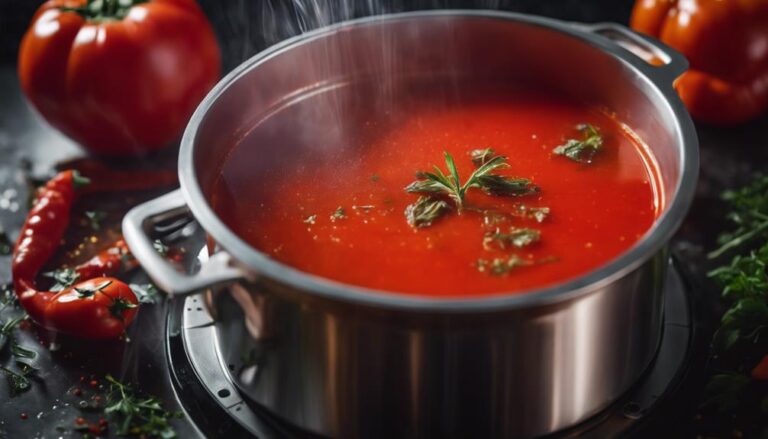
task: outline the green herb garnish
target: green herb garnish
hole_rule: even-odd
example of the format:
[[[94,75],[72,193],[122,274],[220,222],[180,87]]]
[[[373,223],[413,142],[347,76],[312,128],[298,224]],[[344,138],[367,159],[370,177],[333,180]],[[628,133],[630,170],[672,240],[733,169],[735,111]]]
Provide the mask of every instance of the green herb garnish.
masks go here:
[[[539,192],[539,188],[531,183],[530,179],[520,178],[509,178],[498,175],[486,175],[478,178],[478,187],[484,191],[487,195],[504,196],[523,196]]]
[[[315,214],[313,214],[304,219],[303,222],[307,224],[313,225],[316,223],[317,215]]]
[[[172,438],[176,437],[176,433],[169,420],[180,415],[164,410],[161,401],[153,397],[139,397],[132,391],[131,387],[116,380],[111,375],[107,375],[106,379],[110,384],[104,413],[117,425],[116,433],[121,436],[126,435],[150,437]]]
[[[483,243],[483,247],[488,250],[495,248],[504,250],[510,247],[519,248],[525,247],[539,241],[541,236],[541,232],[537,230],[528,228],[516,228],[512,227],[508,232],[502,232],[498,229],[493,232],[487,232],[484,237]]]
[[[739,189],[724,192],[722,198],[731,205],[732,211],[727,215],[727,219],[735,225],[735,229],[721,234],[718,239],[719,248],[709,253],[708,258],[715,258],[756,238],[768,238],[768,176],[758,175],[750,184]]]
[[[339,220],[344,219],[347,217],[345,209],[340,206],[336,208],[336,209],[331,215],[331,221],[335,222],[335,221]]]
[[[495,156],[480,166],[462,183],[453,158],[449,153],[444,152],[445,162],[448,172],[447,176],[438,166],[433,166],[434,172],[417,172],[417,180],[410,184],[404,189],[408,192],[425,194],[432,196],[445,196],[452,200],[456,206],[457,210],[461,211],[464,206],[465,196],[468,190],[472,188],[478,188],[495,195],[524,195],[537,190],[528,180],[504,177],[491,173],[497,170],[507,168],[506,157],[502,156]],[[524,189],[521,187],[523,180],[527,183],[528,187]]]
[[[518,211],[522,216],[535,219],[539,223],[543,222],[550,214],[550,207],[530,207],[523,205],[518,205]]]
[[[426,197],[422,196],[414,203],[407,206],[405,210],[406,219],[409,225],[416,228],[428,227],[436,220],[453,209],[446,201],[430,197]]]
[[[43,276],[51,278],[55,281],[54,285],[49,289],[52,291],[57,292],[70,287],[75,283],[76,283],[80,276],[73,268],[64,268],[50,272],[43,273]]]
[[[588,164],[592,163],[593,159],[603,146],[603,138],[596,127],[590,124],[579,124],[576,128],[582,135],[582,139],[568,139],[565,144],[560,145],[553,149],[554,154],[564,156],[574,161]]]
[[[506,258],[495,258],[491,260],[482,259],[478,259],[476,265],[478,271],[484,273],[488,273],[495,276],[499,276],[506,275],[518,268],[532,265],[531,261],[522,258],[516,255],[512,255]]]
[[[24,372],[19,373],[12,370],[4,366],[0,368],[5,375],[8,381],[12,396],[16,396],[27,391],[31,388],[31,384],[27,376]]]
[[[470,152],[470,156],[473,164],[477,167],[481,166],[491,160],[495,155],[494,149],[489,148],[483,149],[475,149]]]

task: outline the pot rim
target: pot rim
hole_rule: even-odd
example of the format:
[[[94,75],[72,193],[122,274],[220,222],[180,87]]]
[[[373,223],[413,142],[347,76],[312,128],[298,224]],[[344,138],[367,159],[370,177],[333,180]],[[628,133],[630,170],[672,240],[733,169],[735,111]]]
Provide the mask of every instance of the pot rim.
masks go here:
[[[496,311],[550,304],[578,298],[611,283],[636,269],[664,247],[682,222],[692,201],[698,176],[698,140],[692,120],[672,86],[673,77],[661,67],[652,66],[618,45],[603,37],[579,28],[580,24],[504,11],[455,9],[450,10],[418,11],[374,16],[345,21],[296,36],[265,49],[244,62],[219,81],[198,106],[185,129],[180,146],[178,169],[181,191],[189,209],[203,228],[236,262],[258,278],[267,277],[307,293],[332,300],[381,308],[448,313]],[[646,234],[631,248],[605,264],[578,277],[541,288],[473,297],[436,298],[428,296],[367,288],[344,283],[304,272],[269,257],[240,239],[216,214],[204,195],[195,171],[194,159],[198,129],[212,106],[228,87],[252,69],[294,47],[345,29],[387,22],[440,17],[495,19],[516,21],[561,33],[591,45],[618,59],[646,82],[651,91],[661,96],[668,112],[672,114],[678,131],[676,141],[681,147],[681,169],[674,196],[666,209]]]

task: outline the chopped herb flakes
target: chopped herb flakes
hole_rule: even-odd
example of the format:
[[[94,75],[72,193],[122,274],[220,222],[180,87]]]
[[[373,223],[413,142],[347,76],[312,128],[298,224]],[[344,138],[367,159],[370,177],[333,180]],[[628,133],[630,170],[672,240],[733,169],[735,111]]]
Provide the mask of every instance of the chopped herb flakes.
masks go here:
[[[483,258],[477,260],[477,270],[482,273],[487,273],[496,276],[506,275],[513,271],[517,268],[532,265],[531,261],[522,258],[516,255],[512,255],[506,258],[495,258],[491,260],[481,259]]]
[[[346,212],[344,208],[340,206],[331,214],[330,218],[333,222],[347,218]]]
[[[307,217],[302,221],[307,224],[313,225],[315,224],[317,219],[317,215],[315,214],[314,214]]]
[[[535,229],[523,228],[516,228],[512,227],[508,232],[502,232],[498,229],[493,232],[487,232],[484,237],[483,242],[483,246],[486,250],[497,249],[504,250],[510,247],[519,248],[525,247],[539,241],[541,236],[541,232]]]
[[[550,214],[550,208],[546,207],[530,207],[523,205],[518,205],[518,211],[522,216],[535,219],[539,223],[543,222]]]
[[[449,204],[445,201],[429,197],[422,196],[414,203],[407,206],[405,210],[406,219],[409,225],[416,228],[428,227],[436,220],[452,210]]]
[[[596,127],[590,124],[581,124],[576,127],[582,136],[582,139],[569,139],[563,144],[553,149],[554,154],[564,156],[574,161],[587,164],[591,164],[595,156],[601,149],[603,145],[603,138]]]

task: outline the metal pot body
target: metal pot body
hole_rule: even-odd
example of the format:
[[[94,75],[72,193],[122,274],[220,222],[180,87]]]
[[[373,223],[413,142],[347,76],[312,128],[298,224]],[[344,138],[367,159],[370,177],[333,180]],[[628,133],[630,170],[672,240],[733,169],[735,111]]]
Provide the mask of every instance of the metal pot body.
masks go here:
[[[329,436],[354,437],[484,436],[523,437],[547,434],[581,422],[608,406],[636,381],[654,357],[661,335],[663,282],[667,260],[665,245],[687,211],[697,176],[697,144],[692,125],[671,84],[686,67],[685,60],[666,47],[617,25],[579,25],[515,14],[495,12],[442,11],[391,15],[344,23],[290,40],[254,57],[224,79],[204,101],[192,119],[183,139],[180,161],[181,190],[133,209],[124,220],[124,233],[131,248],[158,285],[172,293],[190,292],[213,284],[225,286],[209,296],[218,331],[218,348],[241,392],[272,415],[302,430]],[[629,125],[653,153],[660,172],[663,197],[659,221],[635,247],[606,266],[573,281],[529,293],[478,299],[437,300],[371,291],[314,277],[277,263],[243,242],[219,220],[207,200],[225,155],[263,118],[296,100],[346,82],[377,80],[384,96],[404,77],[432,78],[456,85],[464,77],[530,82],[601,107]],[[194,276],[176,272],[153,251],[147,235],[153,224],[170,216],[192,213],[219,248]],[[656,68],[635,55],[656,57],[663,65]]]

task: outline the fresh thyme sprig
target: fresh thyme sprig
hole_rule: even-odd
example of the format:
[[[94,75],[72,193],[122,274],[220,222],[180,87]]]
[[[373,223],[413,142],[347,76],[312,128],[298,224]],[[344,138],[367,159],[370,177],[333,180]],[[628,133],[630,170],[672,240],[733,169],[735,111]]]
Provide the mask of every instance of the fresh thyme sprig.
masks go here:
[[[444,156],[448,176],[438,166],[433,166],[434,172],[420,172],[416,174],[419,179],[408,185],[405,190],[412,193],[419,193],[432,196],[439,195],[445,196],[452,200],[459,212],[463,209],[467,191],[472,188],[478,188],[493,195],[519,196],[537,192],[538,188],[526,179],[510,178],[491,173],[497,170],[508,168],[506,156],[495,156],[486,160],[462,183],[453,158],[449,153],[445,152]]]
[[[603,138],[598,129],[594,126],[590,124],[579,124],[576,128],[582,134],[583,138],[579,139],[569,139],[563,144],[553,149],[554,154],[564,156],[574,161],[587,164],[591,164],[595,156],[601,149],[603,145]]]
[[[724,192],[722,198],[732,206],[732,211],[727,215],[727,219],[737,227],[731,231],[722,233],[717,240],[720,247],[708,254],[708,258],[715,258],[756,238],[768,238],[768,176],[758,175],[753,179],[751,183],[741,188]]]
[[[117,424],[117,434],[122,436],[127,435],[133,435],[145,437],[152,437],[173,438],[177,436],[175,430],[169,420],[178,415],[164,409],[161,401],[153,397],[140,398],[135,394],[131,387],[116,380],[111,375],[107,375],[106,379],[110,384],[107,400],[107,405],[104,410],[105,414]]]

